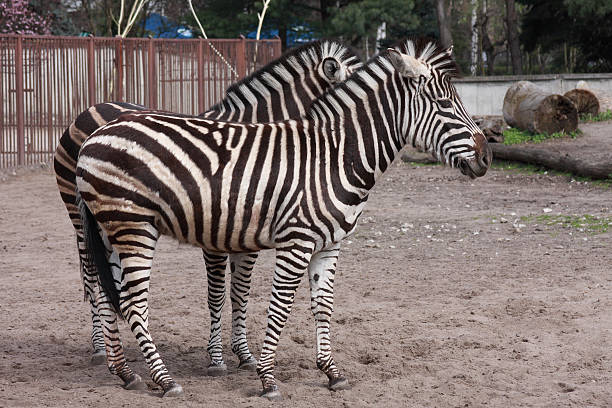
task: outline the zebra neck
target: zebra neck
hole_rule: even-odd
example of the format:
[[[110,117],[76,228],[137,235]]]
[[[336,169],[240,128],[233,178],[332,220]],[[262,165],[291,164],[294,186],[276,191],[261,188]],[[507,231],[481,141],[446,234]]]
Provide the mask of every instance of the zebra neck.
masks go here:
[[[344,83],[334,89],[313,104],[310,112],[324,129],[323,133],[332,139],[329,144],[337,147],[340,169],[344,171],[345,178],[363,198],[375,185],[376,181],[394,159],[403,146],[405,140],[400,135],[405,133],[404,119],[406,91],[405,84],[386,59],[377,59],[370,63]]]

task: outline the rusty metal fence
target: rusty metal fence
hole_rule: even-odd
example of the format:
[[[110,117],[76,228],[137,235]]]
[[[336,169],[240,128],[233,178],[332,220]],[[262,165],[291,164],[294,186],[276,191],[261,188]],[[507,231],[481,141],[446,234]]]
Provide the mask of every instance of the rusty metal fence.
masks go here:
[[[51,160],[61,134],[78,114],[94,104],[109,101],[121,101],[140,104],[151,108],[189,114],[201,113],[219,101],[230,84],[280,56],[282,47],[279,39],[254,41],[248,39],[182,40],[127,38],[98,38],[0,35],[0,168],[45,162]]]

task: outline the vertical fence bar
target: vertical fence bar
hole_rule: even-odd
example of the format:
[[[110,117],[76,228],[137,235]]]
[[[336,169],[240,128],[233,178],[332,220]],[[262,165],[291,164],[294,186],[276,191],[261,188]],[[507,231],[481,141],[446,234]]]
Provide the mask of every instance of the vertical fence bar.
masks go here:
[[[204,67],[203,44],[203,40],[200,38],[198,41],[198,99],[198,103],[199,113],[206,112],[206,105],[204,91]]]
[[[121,102],[123,99],[123,53],[123,42],[121,36],[115,39],[116,42],[115,47],[115,51],[116,77],[116,100]]]
[[[237,79],[238,81],[246,76],[246,62],[247,64],[246,57],[246,38],[241,35],[240,40],[237,45],[236,50],[236,64],[238,78]]]
[[[151,109],[157,109],[157,100],[156,96],[157,92],[157,87],[155,71],[155,59],[153,39],[151,37],[148,42],[148,93],[148,104]]]
[[[23,38],[20,34],[17,39],[15,54],[16,90],[17,132],[18,164],[22,166],[25,162],[25,140],[24,117],[24,88],[23,65]]]
[[[88,38],[87,61],[88,85],[88,102],[90,106],[94,106],[96,102],[95,84],[95,58],[94,39],[92,35]]]

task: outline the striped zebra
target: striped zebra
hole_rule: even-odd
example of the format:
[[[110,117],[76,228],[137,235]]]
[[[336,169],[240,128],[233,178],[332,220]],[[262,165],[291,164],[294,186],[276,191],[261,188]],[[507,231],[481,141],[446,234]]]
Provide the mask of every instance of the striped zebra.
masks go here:
[[[276,260],[266,333],[257,368],[263,387],[262,396],[272,399],[281,398],[273,373],[278,341],[291,310],[296,290],[304,274],[308,272],[317,340],[317,366],[327,375],[330,389],[342,389],[349,384],[332,358],[330,336],[334,275],[341,240],[353,232],[373,187],[403,146],[410,143],[473,178],[485,175],[492,156],[485,138],[466,111],[451,81],[455,68],[450,49],[444,50],[428,40],[409,40],[399,48],[384,51],[314,102],[303,119],[261,124],[239,124],[186,116],[148,113],[127,115],[95,132],[83,145],[77,165],[77,187],[91,255],[97,266],[103,287],[99,300],[105,311],[116,310],[126,319],[140,345],[154,381],[162,387],[165,395],[177,395],[183,391],[166,369],[148,330],[148,291],[151,266],[157,240],[162,233],[213,252],[240,253],[276,248]],[[121,284],[115,286],[102,250],[102,240],[109,242],[119,255],[123,272]],[[135,376],[123,361],[114,369],[124,381]],[[104,234],[96,234],[98,224]]]
[[[316,41],[294,49],[229,88],[224,99],[200,116],[221,120],[244,122],[269,122],[304,116],[309,103],[332,85],[343,80],[362,63],[354,52],[336,41]],[[125,103],[103,103],[91,107],[79,115],[62,136],[54,156],[54,168],[61,197],[65,204],[76,232],[85,297],[89,301],[93,325],[92,340],[94,351],[92,358],[93,364],[102,364],[106,359],[104,340],[96,299],[97,274],[94,267],[87,260],[78,208],[75,204],[75,171],[77,158],[82,144],[95,130],[125,114],[147,111],[147,107]],[[257,258],[257,253],[229,255],[232,280],[230,295],[232,304],[232,349],[239,359],[241,369],[255,369],[256,361],[249,350],[246,338],[246,314],[250,285],[251,271]],[[225,273],[228,255],[208,252],[204,250],[208,281],[208,302],[211,320],[211,329],[208,349],[211,359],[208,373],[213,375],[222,373],[227,369],[222,357],[221,326],[221,311],[225,301]]]

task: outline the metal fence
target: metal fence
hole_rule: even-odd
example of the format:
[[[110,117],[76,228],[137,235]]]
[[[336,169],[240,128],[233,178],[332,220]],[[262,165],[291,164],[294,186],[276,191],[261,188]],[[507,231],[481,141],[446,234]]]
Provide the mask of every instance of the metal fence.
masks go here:
[[[280,56],[281,52],[281,40],[217,39],[172,40],[166,39],[71,37],[0,35],[0,168],[49,161],[63,132],[77,115],[93,104],[109,101],[121,101],[145,105],[151,108],[189,114],[201,113],[219,101],[230,84]]]

